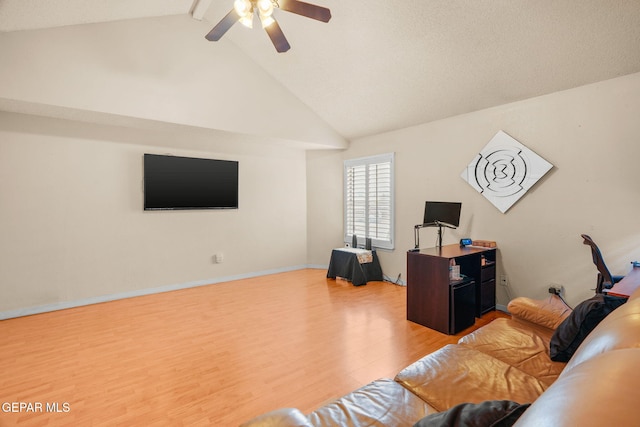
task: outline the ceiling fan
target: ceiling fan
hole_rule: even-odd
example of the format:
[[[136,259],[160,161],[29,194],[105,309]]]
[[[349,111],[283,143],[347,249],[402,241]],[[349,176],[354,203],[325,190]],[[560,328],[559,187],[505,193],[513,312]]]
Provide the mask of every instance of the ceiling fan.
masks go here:
[[[204,37],[210,41],[218,41],[236,22],[240,22],[247,27],[252,28],[255,14],[257,12],[262,25],[278,52],[285,52],[289,50],[290,46],[278,23],[272,15],[275,8],[276,8],[323,22],[328,22],[331,17],[330,9],[296,0],[234,0],[234,8]]]

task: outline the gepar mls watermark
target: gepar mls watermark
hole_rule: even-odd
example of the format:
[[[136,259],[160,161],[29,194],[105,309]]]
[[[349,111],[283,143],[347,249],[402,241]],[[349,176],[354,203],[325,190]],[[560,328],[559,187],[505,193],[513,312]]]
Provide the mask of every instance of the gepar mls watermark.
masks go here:
[[[71,405],[67,402],[3,402],[1,406],[1,411],[4,413],[67,413],[71,411]]]

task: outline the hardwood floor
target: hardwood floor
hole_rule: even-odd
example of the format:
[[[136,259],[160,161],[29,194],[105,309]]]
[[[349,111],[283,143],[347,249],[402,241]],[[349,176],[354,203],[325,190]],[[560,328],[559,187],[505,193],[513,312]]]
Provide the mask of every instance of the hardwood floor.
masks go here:
[[[37,315],[0,321],[0,426],[41,426],[158,426],[173,425],[196,426],[234,426],[263,412],[282,407],[296,407],[306,413],[379,377],[392,377],[410,363],[469,332],[450,337],[406,320],[406,287],[375,281],[357,288],[345,281],[327,279],[323,270],[302,270],[292,272],[116,301]],[[31,403],[34,412],[11,413],[11,402]],[[475,329],[504,313],[493,312],[476,321]]]

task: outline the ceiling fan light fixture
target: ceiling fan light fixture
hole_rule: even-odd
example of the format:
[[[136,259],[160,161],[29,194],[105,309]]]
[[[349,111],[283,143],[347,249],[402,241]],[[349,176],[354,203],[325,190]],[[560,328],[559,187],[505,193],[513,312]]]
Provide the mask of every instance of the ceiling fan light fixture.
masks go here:
[[[274,9],[274,5],[272,1],[273,0],[257,0],[256,4],[259,11],[260,15],[264,15],[266,17],[270,17],[272,14]]]
[[[323,22],[328,22],[331,18],[331,13],[329,9],[299,0],[234,0],[234,7],[221,21],[217,23],[205,37],[208,41],[218,41],[237,21],[252,29],[255,16],[257,10],[262,26],[279,54],[288,51],[291,47],[288,41],[278,23],[272,15],[275,8],[288,12]]]
[[[235,0],[234,3],[234,8],[237,14],[241,17],[245,17],[253,13],[253,8],[252,4],[250,0]]]
[[[266,16],[262,14],[260,14],[260,19],[262,24],[262,28],[266,28],[271,25],[275,22],[275,19],[271,16]]]
[[[242,16],[239,20],[239,22],[248,28],[253,28],[253,14],[248,14],[250,15]]]

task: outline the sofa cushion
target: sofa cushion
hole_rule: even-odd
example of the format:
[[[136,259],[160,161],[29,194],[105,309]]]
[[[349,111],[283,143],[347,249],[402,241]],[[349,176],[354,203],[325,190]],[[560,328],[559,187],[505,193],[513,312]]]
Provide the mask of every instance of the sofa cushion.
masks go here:
[[[521,404],[506,400],[500,400],[498,401],[487,401],[476,404],[466,403],[458,405],[446,411],[429,415],[424,418],[414,425],[414,427],[509,427],[513,425],[524,411],[531,405],[529,404]]]
[[[578,365],[602,353],[609,352],[616,350],[630,348],[640,348],[640,342],[638,338],[640,336],[640,298],[630,300],[610,314],[588,335],[566,366],[560,377]]]
[[[515,425],[517,427],[538,427],[542,426],[567,427],[638,426],[640,418],[636,391],[640,389],[640,353],[640,349],[622,349],[600,354],[570,370],[565,370],[559,379],[523,413]]]
[[[434,408],[430,406],[415,395],[391,379],[380,379],[364,386],[337,400],[322,407],[310,414],[308,418],[311,424],[316,427],[343,426],[357,427],[372,426],[411,426],[429,413],[436,412]]]
[[[547,299],[541,300],[536,300],[525,297],[517,297],[510,301],[507,308],[509,312],[515,319],[527,322],[553,331],[570,315],[571,310],[563,300],[555,295],[550,295]]]
[[[477,403],[487,400],[511,400],[521,403],[533,402],[548,386],[536,378],[496,358],[467,346],[450,344],[424,357],[401,371],[395,379],[440,412],[462,403]]]
[[[550,356],[553,361],[568,362],[576,350],[589,333],[610,313],[625,302],[626,299],[597,294],[593,297],[580,303],[573,311],[560,325],[552,336],[550,344]]]
[[[313,427],[302,412],[294,408],[284,408],[275,410],[256,417],[240,425],[240,427]]]
[[[551,332],[543,333],[528,327],[519,322],[504,318],[499,318],[458,340],[460,344],[469,346],[477,350],[497,358],[510,365],[516,367],[526,373],[535,377],[547,385],[551,385],[558,377],[564,368],[566,363],[555,362],[550,359],[549,350]]]

